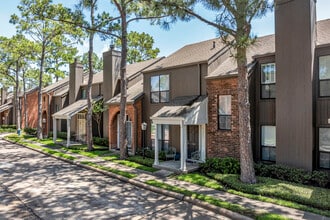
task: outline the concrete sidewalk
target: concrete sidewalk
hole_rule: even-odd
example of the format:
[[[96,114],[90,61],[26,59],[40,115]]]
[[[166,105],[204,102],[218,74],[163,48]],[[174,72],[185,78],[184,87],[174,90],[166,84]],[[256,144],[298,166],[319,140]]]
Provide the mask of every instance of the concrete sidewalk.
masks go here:
[[[99,172],[106,173],[105,171],[101,171],[95,168],[90,168],[85,165],[82,165],[78,162],[85,161],[90,161],[104,166],[113,168],[118,170],[125,171],[138,175],[134,179],[130,179],[114,174],[109,174],[110,176],[114,176],[119,179],[157,192],[169,196],[184,200],[185,196],[180,194],[161,189],[157,190],[155,188],[145,184],[145,181],[150,180],[155,180],[201,194],[207,195],[228,202],[241,205],[241,206],[260,212],[267,212],[282,215],[288,218],[293,219],[323,220],[330,220],[330,218],[307,212],[285,207],[270,203],[268,203],[250,199],[221,191],[215,190],[205,187],[167,177],[169,173],[166,171],[161,170],[153,173],[140,170],[109,161],[104,160],[100,157],[92,158],[69,152],[70,151],[62,151],[77,158],[73,161],[70,161],[60,158],[59,159],[87,168],[95,170]],[[233,219],[241,219],[245,217],[227,210],[210,205],[195,200],[187,199],[186,197],[186,201],[192,202],[196,205],[200,204],[204,208],[209,208]]]

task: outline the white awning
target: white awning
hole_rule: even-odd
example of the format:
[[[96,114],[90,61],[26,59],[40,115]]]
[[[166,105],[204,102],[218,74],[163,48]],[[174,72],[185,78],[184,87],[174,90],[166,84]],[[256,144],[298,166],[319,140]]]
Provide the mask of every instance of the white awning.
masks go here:
[[[0,113],[1,113],[13,107],[13,104],[11,103],[7,103],[0,106]]]
[[[208,123],[208,115],[207,110],[208,98],[205,96],[201,96],[196,99],[191,104],[183,105],[165,106],[155,113],[151,118],[155,124],[180,124],[182,120],[185,125],[202,125]]]
[[[81,99],[68,106],[57,112],[52,115],[53,118],[58,119],[69,119],[71,118],[78,113],[87,108],[87,99]],[[102,97],[98,97],[93,99],[93,102],[96,102],[102,99]]]

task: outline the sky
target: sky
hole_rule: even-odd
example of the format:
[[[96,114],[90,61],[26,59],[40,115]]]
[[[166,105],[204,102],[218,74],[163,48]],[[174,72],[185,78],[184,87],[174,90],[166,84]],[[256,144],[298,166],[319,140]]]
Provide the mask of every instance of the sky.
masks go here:
[[[154,47],[158,47],[160,50],[159,56],[167,56],[184,46],[193,43],[210,39],[217,37],[217,33],[215,29],[195,19],[188,22],[179,22],[172,24],[170,30],[164,30],[158,26],[151,26],[147,21],[135,23],[130,26],[130,29],[140,32],[145,32],[151,35],[155,39]],[[21,0],[0,0],[2,2],[0,9],[0,35],[9,37],[16,33],[15,27],[9,23],[10,15],[15,13],[18,14],[17,6]],[[252,24],[252,33],[257,36],[262,36],[272,34],[274,33],[274,12],[268,12],[265,16],[260,19],[254,20]],[[330,0],[317,0],[317,20],[321,20],[330,18]],[[95,42],[95,52],[100,55],[109,48],[110,40],[102,41],[97,38]],[[73,6],[76,1],[72,0],[56,0],[53,2],[60,2],[69,7]],[[88,46],[87,41],[82,45],[78,47],[80,55],[81,54],[88,51]],[[103,10],[107,9],[111,13],[109,4],[100,6]],[[207,16],[207,12],[204,10],[200,12]]]

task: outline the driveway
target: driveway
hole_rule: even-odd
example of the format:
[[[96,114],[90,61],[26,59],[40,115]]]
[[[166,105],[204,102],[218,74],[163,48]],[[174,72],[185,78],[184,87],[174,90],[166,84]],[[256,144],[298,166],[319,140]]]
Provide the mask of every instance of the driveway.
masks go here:
[[[36,152],[26,148],[0,140],[0,219],[118,219],[228,219],[224,217],[209,211],[187,203],[146,190],[137,187],[83,168],[63,162]]]

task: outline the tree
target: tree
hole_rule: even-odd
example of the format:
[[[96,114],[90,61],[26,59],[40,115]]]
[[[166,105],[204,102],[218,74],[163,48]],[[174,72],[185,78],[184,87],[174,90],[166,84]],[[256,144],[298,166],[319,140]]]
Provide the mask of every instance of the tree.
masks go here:
[[[153,48],[154,41],[153,37],[146,33],[145,32],[139,33],[135,31],[131,31],[127,36],[127,62],[131,64],[136,62],[140,62],[146,60],[154,58],[156,58],[160,51],[159,48]],[[114,42],[116,46],[121,46],[121,41],[122,40],[118,39]]]
[[[160,0],[162,4],[179,9],[207,24],[217,29],[225,44],[230,45],[235,51],[234,56],[236,60],[238,75],[238,92],[239,114],[239,131],[240,147],[241,181],[245,183],[256,183],[252,152],[251,139],[250,110],[248,81],[247,64],[247,48],[255,41],[251,36],[251,22],[253,19],[262,17],[268,10],[272,8],[272,4],[267,0],[219,0],[215,1],[211,0],[201,1],[203,6],[209,10],[215,13],[215,20],[213,21],[206,18],[196,12],[193,6],[200,1],[193,0],[186,4],[186,1]]]
[[[11,16],[10,22],[16,25],[17,31],[18,33],[27,34],[38,46],[36,51],[38,52],[38,62],[35,63],[39,67],[38,84],[39,82],[38,95],[38,115],[37,136],[38,140],[43,138],[42,129],[42,95],[41,91],[43,86],[43,78],[45,71],[45,65],[47,68],[47,60],[59,43],[72,45],[72,42],[77,42],[72,36],[80,36],[81,32],[80,29],[73,28],[70,24],[60,24],[49,19],[50,18],[70,19],[71,15],[69,10],[65,8],[60,4],[52,4],[52,0],[22,0],[18,8],[20,12],[20,17],[15,14]]]
[[[113,19],[108,14],[104,12],[101,14],[95,14],[97,10],[97,4],[98,0],[80,0],[78,5],[78,13],[82,19],[84,18],[83,13],[85,9],[89,11],[89,18],[88,16],[89,21],[84,20],[80,26],[84,27],[84,28],[87,33],[89,40],[88,63],[88,67],[89,73],[87,89],[87,127],[86,132],[87,132],[86,136],[87,148],[88,152],[93,150],[92,126],[92,84],[94,71],[93,68],[94,67],[93,60],[93,46],[94,36],[97,32],[97,30],[104,28],[109,26],[108,22]]]
[[[127,82],[126,69],[128,53],[128,26],[133,22],[141,20],[149,20],[151,24],[155,24],[160,25],[167,30],[169,28],[169,24],[175,22],[179,18],[185,21],[186,17],[186,13],[182,13],[178,10],[166,7],[162,7],[164,6],[155,1],[145,0],[134,1],[130,0],[111,0],[120,16],[118,17],[120,29],[117,38],[120,38],[121,44],[121,53],[120,76],[120,110],[119,123],[120,135],[119,139],[120,145],[120,159],[125,159],[128,155],[127,150],[126,127],[126,111],[127,89]]]
[[[93,117],[97,124],[98,128],[98,134],[100,138],[101,136],[101,126],[100,128],[102,118],[102,114],[106,109],[104,107],[104,102],[105,101],[101,100],[99,101],[98,101],[94,103],[93,102],[93,107],[92,111],[93,113]]]
[[[92,58],[93,70],[94,72],[98,72],[103,70],[103,62],[102,58],[99,58],[96,53],[93,53]],[[83,63],[84,70],[89,72],[88,57],[88,52],[82,55],[81,59],[82,65]]]
[[[27,39],[22,35],[16,35],[10,38],[0,37],[0,60],[3,66],[3,70],[2,75],[11,82],[14,88],[14,104],[15,114],[14,112],[18,132],[21,128],[21,112],[19,108],[18,93],[20,86],[20,78],[24,79],[24,75],[19,75],[22,71],[23,67],[27,65],[28,61],[33,59],[33,53],[35,46],[31,41]]]

